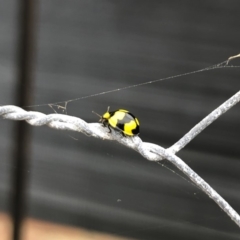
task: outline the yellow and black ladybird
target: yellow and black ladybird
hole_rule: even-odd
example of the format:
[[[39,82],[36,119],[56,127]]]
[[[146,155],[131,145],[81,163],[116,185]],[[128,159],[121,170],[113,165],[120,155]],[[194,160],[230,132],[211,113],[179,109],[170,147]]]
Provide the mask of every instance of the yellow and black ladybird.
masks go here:
[[[109,111],[109,107],[108,106],[107,112],[102,115],[100,119],[100,120],[103,124],[103,125],[108,127],[111,133],[111,127],[122,132],[123,136],[134,136],[139,134],[140,133],[139,122],[137,118],[131,113],[128,111],[123,109],[119,109],[114,111]]]

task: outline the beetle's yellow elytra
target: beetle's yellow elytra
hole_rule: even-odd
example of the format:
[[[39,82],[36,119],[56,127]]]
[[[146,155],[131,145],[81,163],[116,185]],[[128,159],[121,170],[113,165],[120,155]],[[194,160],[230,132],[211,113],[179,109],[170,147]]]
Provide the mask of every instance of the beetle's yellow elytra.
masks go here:
[[[139,129],[140,124],[138,120],[133,114],[128,111],[123,109],[118,109],[120,110],[110,111],[112,112],[106,111],[108,112],[104,113],[100,120],[101,120],[105,127],[107,125],[111,133],[111,131],[110,127],[112,127],[114,129],[121,131],[124,136],[131,136],[138,135],[140,131],[140,127]]]

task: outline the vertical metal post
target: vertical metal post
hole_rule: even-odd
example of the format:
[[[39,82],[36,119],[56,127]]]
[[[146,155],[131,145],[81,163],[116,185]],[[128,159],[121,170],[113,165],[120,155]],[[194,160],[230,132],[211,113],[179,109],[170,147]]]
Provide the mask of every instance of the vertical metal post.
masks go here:
[[[23,106],[31,105],[32,93],[33,92],[32,85],[33,66],[34,34],[36,28],[35,23],[35,0],[19,0],[19,6],[18,27],[19,33],[17,59],[17,65],[18,69],[16,93],[16,105]],[[24,216],[26,204],[26,188],[27,182],[28,162],[30,154],[30,128],[25,122],[21,121],[16,123],[15,132],[15,143],[13,175],[13,196],[12,207],[13,229],[12,240],[20,240],[21,236],[21,227]]]

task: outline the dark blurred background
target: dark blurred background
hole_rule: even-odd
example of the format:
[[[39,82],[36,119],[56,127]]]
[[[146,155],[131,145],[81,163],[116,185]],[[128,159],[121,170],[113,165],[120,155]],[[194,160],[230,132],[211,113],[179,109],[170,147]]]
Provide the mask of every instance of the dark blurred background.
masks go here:
[[[54,112],[47,104],[81,97],[192,71],[197,70],[219,63],[240,52],[239,12],[240,2],[223,0],[215,1],[194,1],[92,0],[53,0],[43,1],[39,0],[37,11],[35,55],[33,88],[28,89],[33,92],[33,110],[45,113]],[[137,153],[116,143],[87,137],[81,134],[56,131],[46,127],[32,127],[31,152],[29,168],[25,169],[28,179],[27,216],[35,218],[133,238],[150,240],[161,239],[239,239],[239,228],[213,201],[189,182],[170,164],[163,160],[164,165],[174,170],[177,174],[156,163],[148,161]],[[190,75],[71,102],[67,105],[67,114],[80,117],[89,122],[95,122],[99,119],[92,113],[92,109],[102,115],[110,105],[112,110],[119,108],[128,109],[140,119],[142,140],[169,147],[209,113],[239,90],[240,68],[224,68]],[[178,154],[185,162],[214,188],[236,211],[240,213],[240,124],[239,103],[205,130]],[[18,31],[18,0],[0,0],[0,105],[14,104],[15,99],[17,63],[16,59]],[[0,210],[8,213],[11,185],[11,172],[15,167],[12,160],[12,154],[14,138],[14,121],[0,120]],[[240,65],[240,61],[236,59],[229,64]],[[54,108],[57,112],[62,113],[61,109]]]

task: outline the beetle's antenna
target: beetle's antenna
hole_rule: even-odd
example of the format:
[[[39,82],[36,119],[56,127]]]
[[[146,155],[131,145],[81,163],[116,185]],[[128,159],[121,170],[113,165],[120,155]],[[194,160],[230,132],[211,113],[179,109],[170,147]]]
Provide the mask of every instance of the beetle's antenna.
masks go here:
[[[108,112],[109,112],[110,106],[108,106],[107,111]]]
[[[94,111],[91,112],[93,113],[100,117],[101,118],[103,117]]]

